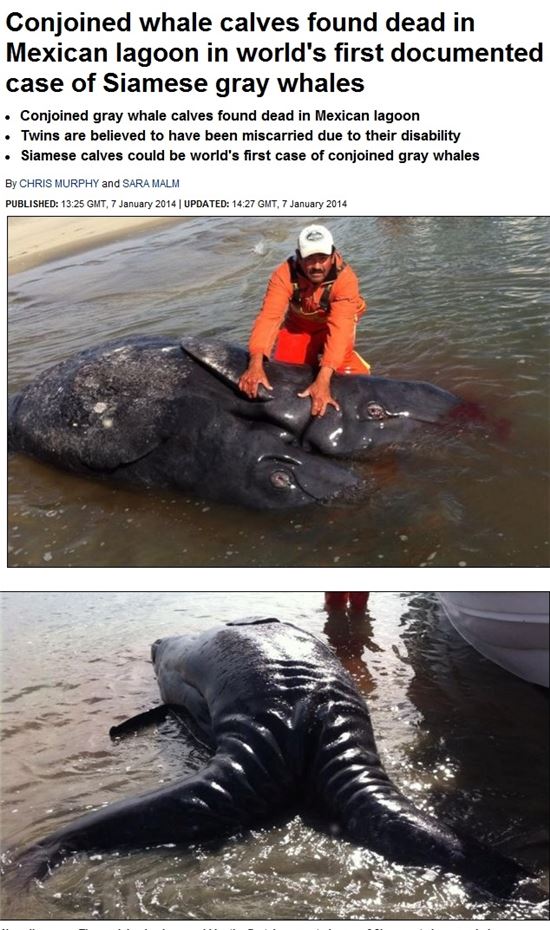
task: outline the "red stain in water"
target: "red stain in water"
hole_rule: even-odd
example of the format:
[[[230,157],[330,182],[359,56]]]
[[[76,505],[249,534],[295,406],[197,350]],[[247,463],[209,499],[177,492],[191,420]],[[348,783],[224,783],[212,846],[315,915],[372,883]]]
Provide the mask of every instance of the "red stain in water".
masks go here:
[[[476,401],[470,400],[464,400],[451,411],[449,417],[450,421],[465,426],[471,425],[476,426],[486,426],[499,441],[505,441],[510,438],[512,426],[512,421],[507,418],[502,418],[494,419],[489,416],[483,406]]]

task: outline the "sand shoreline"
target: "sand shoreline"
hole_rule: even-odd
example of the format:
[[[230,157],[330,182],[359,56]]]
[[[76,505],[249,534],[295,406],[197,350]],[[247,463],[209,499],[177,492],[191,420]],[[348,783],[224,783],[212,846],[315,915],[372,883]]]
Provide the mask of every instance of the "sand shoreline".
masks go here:
[[[59,217],[28,217],[9,217],[8,222],[8,274],[15,274],[63,256],[73,255],[112,241],[129,238],[151,228],[173,225],[183,221],[183,217],[172,218],[160,217],[75,217],[71,216]]]

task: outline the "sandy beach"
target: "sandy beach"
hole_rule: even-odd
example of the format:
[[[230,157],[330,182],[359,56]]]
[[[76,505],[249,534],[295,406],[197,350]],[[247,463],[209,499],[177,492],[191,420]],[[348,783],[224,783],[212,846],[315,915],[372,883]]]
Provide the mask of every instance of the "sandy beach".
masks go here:
[[[11,217],[8,222],[8,273],[13,274],[23,271],[59,257],[76,254],[111,241],[134,236],[149,228],[172,225],[181,222],[182,218],[146,217]]]

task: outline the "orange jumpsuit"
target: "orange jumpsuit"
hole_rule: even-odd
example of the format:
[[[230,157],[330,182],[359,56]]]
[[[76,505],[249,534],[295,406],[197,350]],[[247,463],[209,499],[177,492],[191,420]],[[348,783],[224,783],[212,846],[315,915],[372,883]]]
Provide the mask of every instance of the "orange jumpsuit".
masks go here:
[[[254,324],[249,342],[250,354],[261,353],[269,358],[274,347],[273,357],[279,361],[327,366],[338,372],[368,374],[370,370],[368,364],[354,350],[356,323],[367,306],[360,294],[357,276],[336,252],[330,273],[322,284],[316,285],[301,273],[300,267],[293,257],[281,264],[270,277],[261,310]]]

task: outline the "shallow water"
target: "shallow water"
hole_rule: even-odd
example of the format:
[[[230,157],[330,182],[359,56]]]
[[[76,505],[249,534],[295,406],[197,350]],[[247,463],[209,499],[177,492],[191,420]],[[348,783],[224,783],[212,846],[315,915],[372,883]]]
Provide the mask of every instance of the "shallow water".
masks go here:
[[[316,507],[287,513],[259,513],[198,501],[176,492],[132,491],[78,478],[14,455],[10,469],[10,564],[14,566],[179,566],[268,566],[441,565],[544,566],[548,564],[548,394],[549,218],[331,218],[335,238],[359,276],[370,310],[359,327],[358,346],[378,375],[429,380],[485,406],[489,425],[453,438],[433,435],[409,448],[357,466],[367,480],[368,495],[353,506]],[[203,334],[244,344],[272,267],[292,251],[299,222],[294,218],[195,218],[11,276],[9,316],[10,390],[17,390],[44,369],[82,348],[132,333]]]
[[[474,653],[449,626],[431,594],[371,593],[368,617],[347,625],[328,619],[319,593],[204,594],[180,593],[11,593],[3,596],[3,662],[2,843],[12,847],[27,844],[88,809],[166,783],[201,766],[207,756],[170,722],[112,744],[108,736],[109,726],[158,702],[158,693],[148,658],[151,641],[163,635],[204,629],[225,620],[254,615],[279,616],[329,639],[368,698],[380,753],[393,779],[416,803],[529,866],[544,887],[548,858],[548,694],[511,676]],[[3,888],[2,917],[61,920],[70,918],[141,919],[389,918],[544,919],[546,907],[521,901],[497,902],[434,870],[400,867],[296,818],[210,846],[143,850],[130,854],[81,856],[65,863],[50,879],[21,896],[11,897],[8,882]]]

